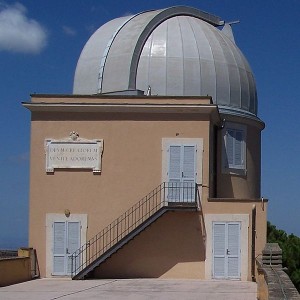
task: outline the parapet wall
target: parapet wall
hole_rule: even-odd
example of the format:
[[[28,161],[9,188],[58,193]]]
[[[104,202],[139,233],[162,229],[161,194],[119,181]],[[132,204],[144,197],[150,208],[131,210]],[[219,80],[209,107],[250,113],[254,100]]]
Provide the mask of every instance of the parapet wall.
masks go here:
[[[6,286],[27,281],[31,280],[31,279],[39,277],[39,270],[35,250],[31,248],[20,248],[18,251],[18,255],[17,257],[15,251],[10,251],[9,255],[7,255],[8,251],[2,252],[2,259],[0,256],[0,287]]]
[[[10,258],[0,259],[0,287],[1,287],[18,283],[26,281],[31,280],[31,262],[30,257],[14,257]]]
[[[279,299],[300,300],[300,296],[297,290],[287,274],[285,272],[282,267],[282,251],[277,243],[267,243],[263,251],[263,255],[262,259],[257,259],[257,273],[256,280],[258,284],[258,300],[274,300]]]

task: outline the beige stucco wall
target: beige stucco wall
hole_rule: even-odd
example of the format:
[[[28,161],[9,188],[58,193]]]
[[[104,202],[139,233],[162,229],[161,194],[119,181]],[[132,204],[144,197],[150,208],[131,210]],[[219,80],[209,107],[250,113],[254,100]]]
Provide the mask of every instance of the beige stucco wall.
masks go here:
[[[204,142],[203,163],[203,181],[208,182],[208,147],[209,117],[206,118],[181,114],[177,115],[164,115],[123,114],[118,116],[108,113],[104,114],[52,113],[33,113],[31,125],[31,152],[30,217],[29,244],[37,250],[42,277],[45,276],[46,244],[46,213],[52,213],[63,214],[66,209],[70,210],[71,214],[87,214],[88,223],[87,238],[88,240],[162,182],[162,138],[202,138]],[[71,131],[77,131],[82,138],[91,139],[99,138],[104,140],[104,148],[102,160],[102,173],[94,175],[91,170],[57,170],[52,174],[46,174],[45,169],[45,157],[44,142],[45,138],[58,139],[67,137]]]
[[[210,199],[207,201],[203,201],[203,206],[204,218],[207,214],[215,217],[208,218],[210,222],[206,222],[205,232],[212,233],[212,221],[240,221],[240,219],[236,217],[240,215],[247,216],[248,221],[244,224],[242,226],[246,225],[248,229],[242,228],[242,232],[244,232],[242,243],[248,243],[241,247],[243,252],[243,247],[247,247],[248,257],[247,261],[242,261],[244,264],[243,268],[246,272],[241,276],[245,280],[252,280],[251,268],[252,258],[252,234],[255,234],[255,257],[262,254],[266,241],[266,230],[267,208],[267,202],[259,199],[255,200],[239,199]],[[256,221],[255,232],[252,232],[252,212],[255,205],[256,211]],[[211,274],[207,274],[207,279],[211,278]],[[212,239],[208,238],[208,245]],[[211,256],[209,259],[209,265],[211,262]],[[247,238],[245,237],[245,233],[247,234]],[[206,227],[210,226],[210,228]]]
[[[15,257],[17,258],[0,259],[0,287],[1,287],[18,283],[26,281],[31,280],[31,262],[29,257]]]
[[[177,113],[147,113],[77,112],[70,112],[58,107],[56,111],[33,111],[31,126],[30,187],[30,207],[29,244],[37,250],[41,276],[46,276],[46,224],[46,214],[64,214],[65,210],[70,210],[71,216],[83,214],[87,216],[86,240],[88,240],[161,183],[163,179],[162,169],[163,161],[163,139],[200,139],[203,144],[202,163],[202,187],[201,201],[203,210],[199,213],[168,213],[158,220],[101,266],[96,273],[98,277],[136,277],[191,278],[205,278],[205,228],[201,220],[203,214],[247,214],[251,217],[252,206],[259,196],[260,170],[260,137],[254,126],[248,124],[249,149],[247,153],[247,176],[243,178],[222,173],[218,168],[217,181],[217,196],[224,198],[241,198],[249,201],[233,201],[221,202],[207,201],[214,188],[213,169],[214,160],[211,156],[217,151],[216,157],[220,159],[221,148],[210,144],[214,139],[212,129],[216,121],[211,114]],[[54,174],[45,172],[45,154],[44,143],[45,139],[66,139],[71,131],[76,131],[84,139],[103,139],[104,143],[101,174],[93,174],[91,170],[55,170]],[[257,254],[264,247],[266,212],[258,209]],[[98,103],[96,98],[42,98],[33,98],[33,102],[65,103],[74,102],[79,103],[83,102]],[[163,100],[161,104],[167,104],[174,100],[177,104],[182,103],[182,99]],[[251,235],[249,231],[247,247],[251,248]],[[141,104],[141,100],[125,100],[129,102]],[[197,104],[197,99],[190,99],[190,104]],[[249,279],[251,262],[249,257],[248,274]],[[153,102],[150,98],[142,101]],[[200,103],[210,103],[201,99]],[[102,102],[110,100],[105,98]]]
[[[218,132],[217,160],[220,162],[217,167],[217,198],[234,198],[255,199],[260,197],[261,177],[261,131],[263,128],[263,124],[254,121],[236,117],[226,116],[226,122],[236,124],[242,124],[246,126],[246,169],[244,174],[237,174],[224,171],[222,165],[223,132],[221,128]]]
[[[144,231],[132,240],[94,271],[92,276],[96,278],[178,278],[201,279],[212,279],[211,272],[212,259],[211,250],[212,221],[242,221],[241,244],[242,253],[241,260],[241,279],[252,281],[251,266],[251,256],[252,220],[251,216],[253,204],[249,203],[245,203],[237,205],[233,202],[220,205],[220,209],[216,209],[212,203],[206,204],[205,214],[194,212],[185,213],[181,212],[169,212],[159,219]],[[266,202],[263,212],[257,203],[257,208],[256,245],[255,257],[262,253],[265,242],[265,229],[262,222],[266,217],[261,215],[266,213]]]
[[[126,245],[103,264],[95,270],[94,276],[97,278],[159,278],[192,278],[204,279],[204,272],[205,250],[204,241],[202,237],[203,231],[199,214],[194,212],[168,212],[150,226]]]

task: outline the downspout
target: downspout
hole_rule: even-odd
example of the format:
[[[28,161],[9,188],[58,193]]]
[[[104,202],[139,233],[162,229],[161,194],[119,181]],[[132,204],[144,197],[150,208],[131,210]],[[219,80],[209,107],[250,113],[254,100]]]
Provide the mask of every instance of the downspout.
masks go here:
[[[256,205],[253,205],[252,208],[252,246],[251,263],[251,271],[252,281],[255,281],[255,251],[256,233]]]

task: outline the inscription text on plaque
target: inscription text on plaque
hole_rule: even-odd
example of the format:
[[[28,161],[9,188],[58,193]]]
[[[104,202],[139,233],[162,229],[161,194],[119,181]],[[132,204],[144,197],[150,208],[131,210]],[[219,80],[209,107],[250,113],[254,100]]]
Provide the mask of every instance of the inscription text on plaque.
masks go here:
[[[46,160],[46,172],[54,172],[55,169],[92,169],[95,174],[101,172],[101,161],[103,149],[103,140],[101,139],[89,140],[78,138],[78,133],[74,139],[74,134],[70,133],[70,138],[58,140],[47,139],[45,140]]]

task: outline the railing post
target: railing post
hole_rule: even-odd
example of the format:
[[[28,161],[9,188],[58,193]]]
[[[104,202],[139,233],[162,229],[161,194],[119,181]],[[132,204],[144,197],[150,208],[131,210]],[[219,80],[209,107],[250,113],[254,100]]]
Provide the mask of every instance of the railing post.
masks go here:
[[[71,256],[71,277],[73,277],[73,253]]]
[[[116,240],[118,243],[119,239],[119,218],[117,219],[116,228]]]
[[[163,206],[165,206],[166,198],[165,192],[165,188],[166,182],[164,182],[163,185]]]
[[[86,244],[88,245],[88,251],[89,255],[88,253],[89,261],[90,262],[91,255],[90,254],[90,243]]]
[[[201,204],[200,200],[201,202],[198,186],[197,182],[195,185],[195,190],[196,200],[197,210],[200,211],[201,209]]]

